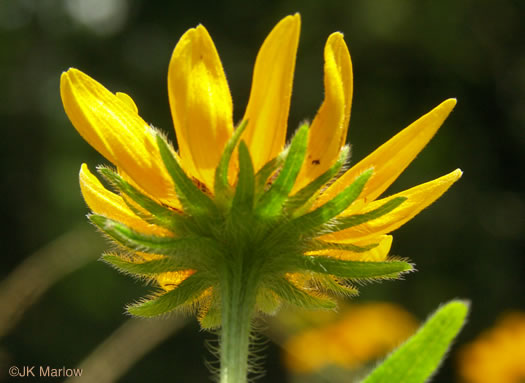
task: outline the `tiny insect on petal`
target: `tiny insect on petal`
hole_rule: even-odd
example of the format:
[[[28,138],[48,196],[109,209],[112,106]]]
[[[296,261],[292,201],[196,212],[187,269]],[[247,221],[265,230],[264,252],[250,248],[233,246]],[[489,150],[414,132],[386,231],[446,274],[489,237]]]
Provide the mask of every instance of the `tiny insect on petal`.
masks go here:
[[[328,38],[325,48],[324,82],[325,92],[325,98],[310,127],[307,156],[294,190],[299,189],[328,169],[336,160],[342,147],[345,143],[350,116],[353,87],[352,65],[348,49],[341,33],[334,33]]]

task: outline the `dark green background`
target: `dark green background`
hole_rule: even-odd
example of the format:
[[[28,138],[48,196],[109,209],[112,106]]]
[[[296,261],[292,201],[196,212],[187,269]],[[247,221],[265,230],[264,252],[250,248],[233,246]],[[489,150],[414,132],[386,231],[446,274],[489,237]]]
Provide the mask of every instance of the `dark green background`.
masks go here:
[[[388,192],[395,192],[432,179],[460,167],[465,175],[443,198],[395,233],[392,254],[410,258],[420,270],[400,281],[362,287],[358,302],[377,298],[400,303],[422,319],[443,302],[458,297],[473,300],[470,318],[454,349],[473,338],[505,311],[524,308],[525,287],[520,279],[525,269],[524,239],[525,227],[524,167],[525,155],[525,51],[523,47],[525,4],[522,0],[478,1],[357,0],[353,1],[244,1],[44,0],[0,0],[0,116],[2,137],[1,162],[1,275],[3,279],[33,252],[85,221],[87,210],[79,192],[78,173],[82,161],[93,167],[106,161],[81,139],[64,115],[59,95],[59,74],[71,66],[83,70],[113,91],[125,91],[133,97],[143,118],[173,136],[166,86],[167,67],[172,49],[183,32],[199,23],[206,25],[220,53],[234,100],[236,122],[242,116],[250,89],[252,66],[259,46],[272,27],[286,14],[301,12],[302,28],[289,123],[291,132],[303,118],[312,118],[323,98],[322,66],[324,42],[332,31],[343,31],[352,56],[354,69],[354,98],[349,134],[354,163],[447,97],[457,97],[458,105],[436,137]],[[103,240],[93,245],[92,263],[64,277],[39,299],[0,342],[0,380],[8,379],[7,368],[12,365],[48,364],[73,367],[127,318],[123,313],[124,305],[147,293],[148,288],[97,261]],[[190,325],[143,358],[121,381],[128,382],[160,381],[201,382],[209,375],[201,361],[212,358],[203,345],[203,340],[214,336],[200,332],[193,319]],[[286,371],[279,365],[278,346],[269,346],[266,382],[287,382]],[[109,19],[83,22],[78,13],[80,3],[99,15],[108,5],[117,7]],[[455,381],[453,351],[434,382]]]

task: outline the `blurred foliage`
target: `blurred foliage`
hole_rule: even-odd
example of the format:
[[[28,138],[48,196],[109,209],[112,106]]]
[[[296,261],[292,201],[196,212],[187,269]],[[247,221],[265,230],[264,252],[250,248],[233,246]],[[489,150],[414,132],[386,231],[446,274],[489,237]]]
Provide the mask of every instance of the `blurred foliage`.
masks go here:
[[[407,0],[343,1],[330,0],[155,2],[140,0],[0,0],[0,111],[3,146],[0,163],[2,174],[2,267],[0,277],[4,278],[31,254],[83,221],[87,210],[80,196],[77,175],[82,161],[92,166],[107,162],[85,143],[70,125],[62,109],[58,88],[60,72],[72,66],[82,70],[114,91],[125,91],[134,98],[144,119],[174,136],[167,99],[166,74],[171,51],[183,32],[201,22],[209,29],[224,63],[235,105],[235,120],[242,116],[250,89],[252,65],[261,42],[276,22],[288,13],[301,12],[302,28],[290,117],[290,132],[305,118],[312,118],[322,100],[322,53],[325,40],[332,31],[343,31],[353,59],[355,79],[354,101],[349,133],[354,163],[444,99],[457,96],[458,105],[434,140],[392,187],[393,192],[433,179],[460,166],[465,173],[462,180],[432,207],[395,233],[393,254],[411,258],[419,270],[402,281],[364,287],[358,301],[381,300],[400,302],[421,319],[439,304],[457,296],[472,299],[471,319],[459,339],[460,344],[472,339],[507,309],[524,309],[525,288],[520,277],[525,269],[525,184],[525,51],[523,47],[525,2],[519,0],[411,1]],[[77,245],[92,251],[92,262],[62,278],[32,306],[0,344],[0,380],[8,379],[7,368],[12,365],[43,365],[75,367],[126,319],[122,307],[148,290],[97,261],[102,239]],[[203,358],[214,360],[204,346],[204,339],[214,339],[214,335],[199,332],[197,324],[193,322],[145,356],[121,380],[128,382],[157,381],[169,374],[175,382],[205,381],[210,373],[203,367]],[[285,382],[287,374],[279,362],[277,346],[270,345],[265,381]],[[454,381],[453,352],[434,382]]]

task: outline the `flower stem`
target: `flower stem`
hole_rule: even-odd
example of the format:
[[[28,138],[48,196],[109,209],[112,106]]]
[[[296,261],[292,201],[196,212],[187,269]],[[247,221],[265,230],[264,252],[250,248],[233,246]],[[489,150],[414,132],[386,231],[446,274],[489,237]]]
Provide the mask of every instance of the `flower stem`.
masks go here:
[[[222,297],[222,327],[220,337],[220,383],[247,383],[249,345],[250,341],[251,322],[255,305],[255,291],[254,280],[249,278],[245,273],[240,272],[231,274],[226,283]]]

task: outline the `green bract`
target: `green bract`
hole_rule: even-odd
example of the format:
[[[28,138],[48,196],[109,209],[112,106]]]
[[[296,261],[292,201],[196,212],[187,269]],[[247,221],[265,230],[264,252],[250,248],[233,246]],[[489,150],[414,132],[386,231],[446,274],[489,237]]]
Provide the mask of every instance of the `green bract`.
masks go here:
[[[339,294],[355,294],[354,281],[397,278],[413,269],[411,264],[401,260],[370,262],[345,260],[322,254],[323,250],[341,250],[359,253],[373,249],[374,244],[363,246],[319,240],[320,236],[376,219],[398,207],[405,199],[400,196],[367,213],[339,217],[360,195],[373,170],[366,170],[336,196],[324,204],[312,209],[313,200],[339,172],[347,157],[348,150],[343,150],[339,160],[328,170],[292,195],[290,194],[305,158],[309,125],[302,125],[289,145],[278,158],[255,173],[249,151],[240,137],[246,124],[242,123],[226,145],[215,173],[215,189],[213,193],[200,189],[181,167],[170,145],[161,134],[157,134],[158,147],[167,170],[172,179],[184,210],[177,211],[164,206],[144,194],[117,173],[107,168],[100,168],[99,172],[119,191],[130,208],[145,220],[175,233],[174,237],[168,236],[146,235],[112,219],[96,214],[90,215],[91,222],[124,248],[133,252],[162,256],[157,259],[141,261],[139,257],[126,253],[105,255],[102,259],[123,272],[142,278],[154,279],[163,273],[192,270],[192,274],[173,289],[145,299],[127,308],[131,314],[148,317],[166,313],[183,306],[203,301],[201,324],[208,328],[220,325],[221,307],[215,302],[224,302],[224,295],[230,292],[235,281],[240,281],[240,287],[245,294],[251,294],[257,309],[263,312],[272,312],[283,302],[306,308],[332,308],[336,305],[327,292]],[[228,180],[228,172],[234,151],[237,155],[239,172],[232,186]]]

